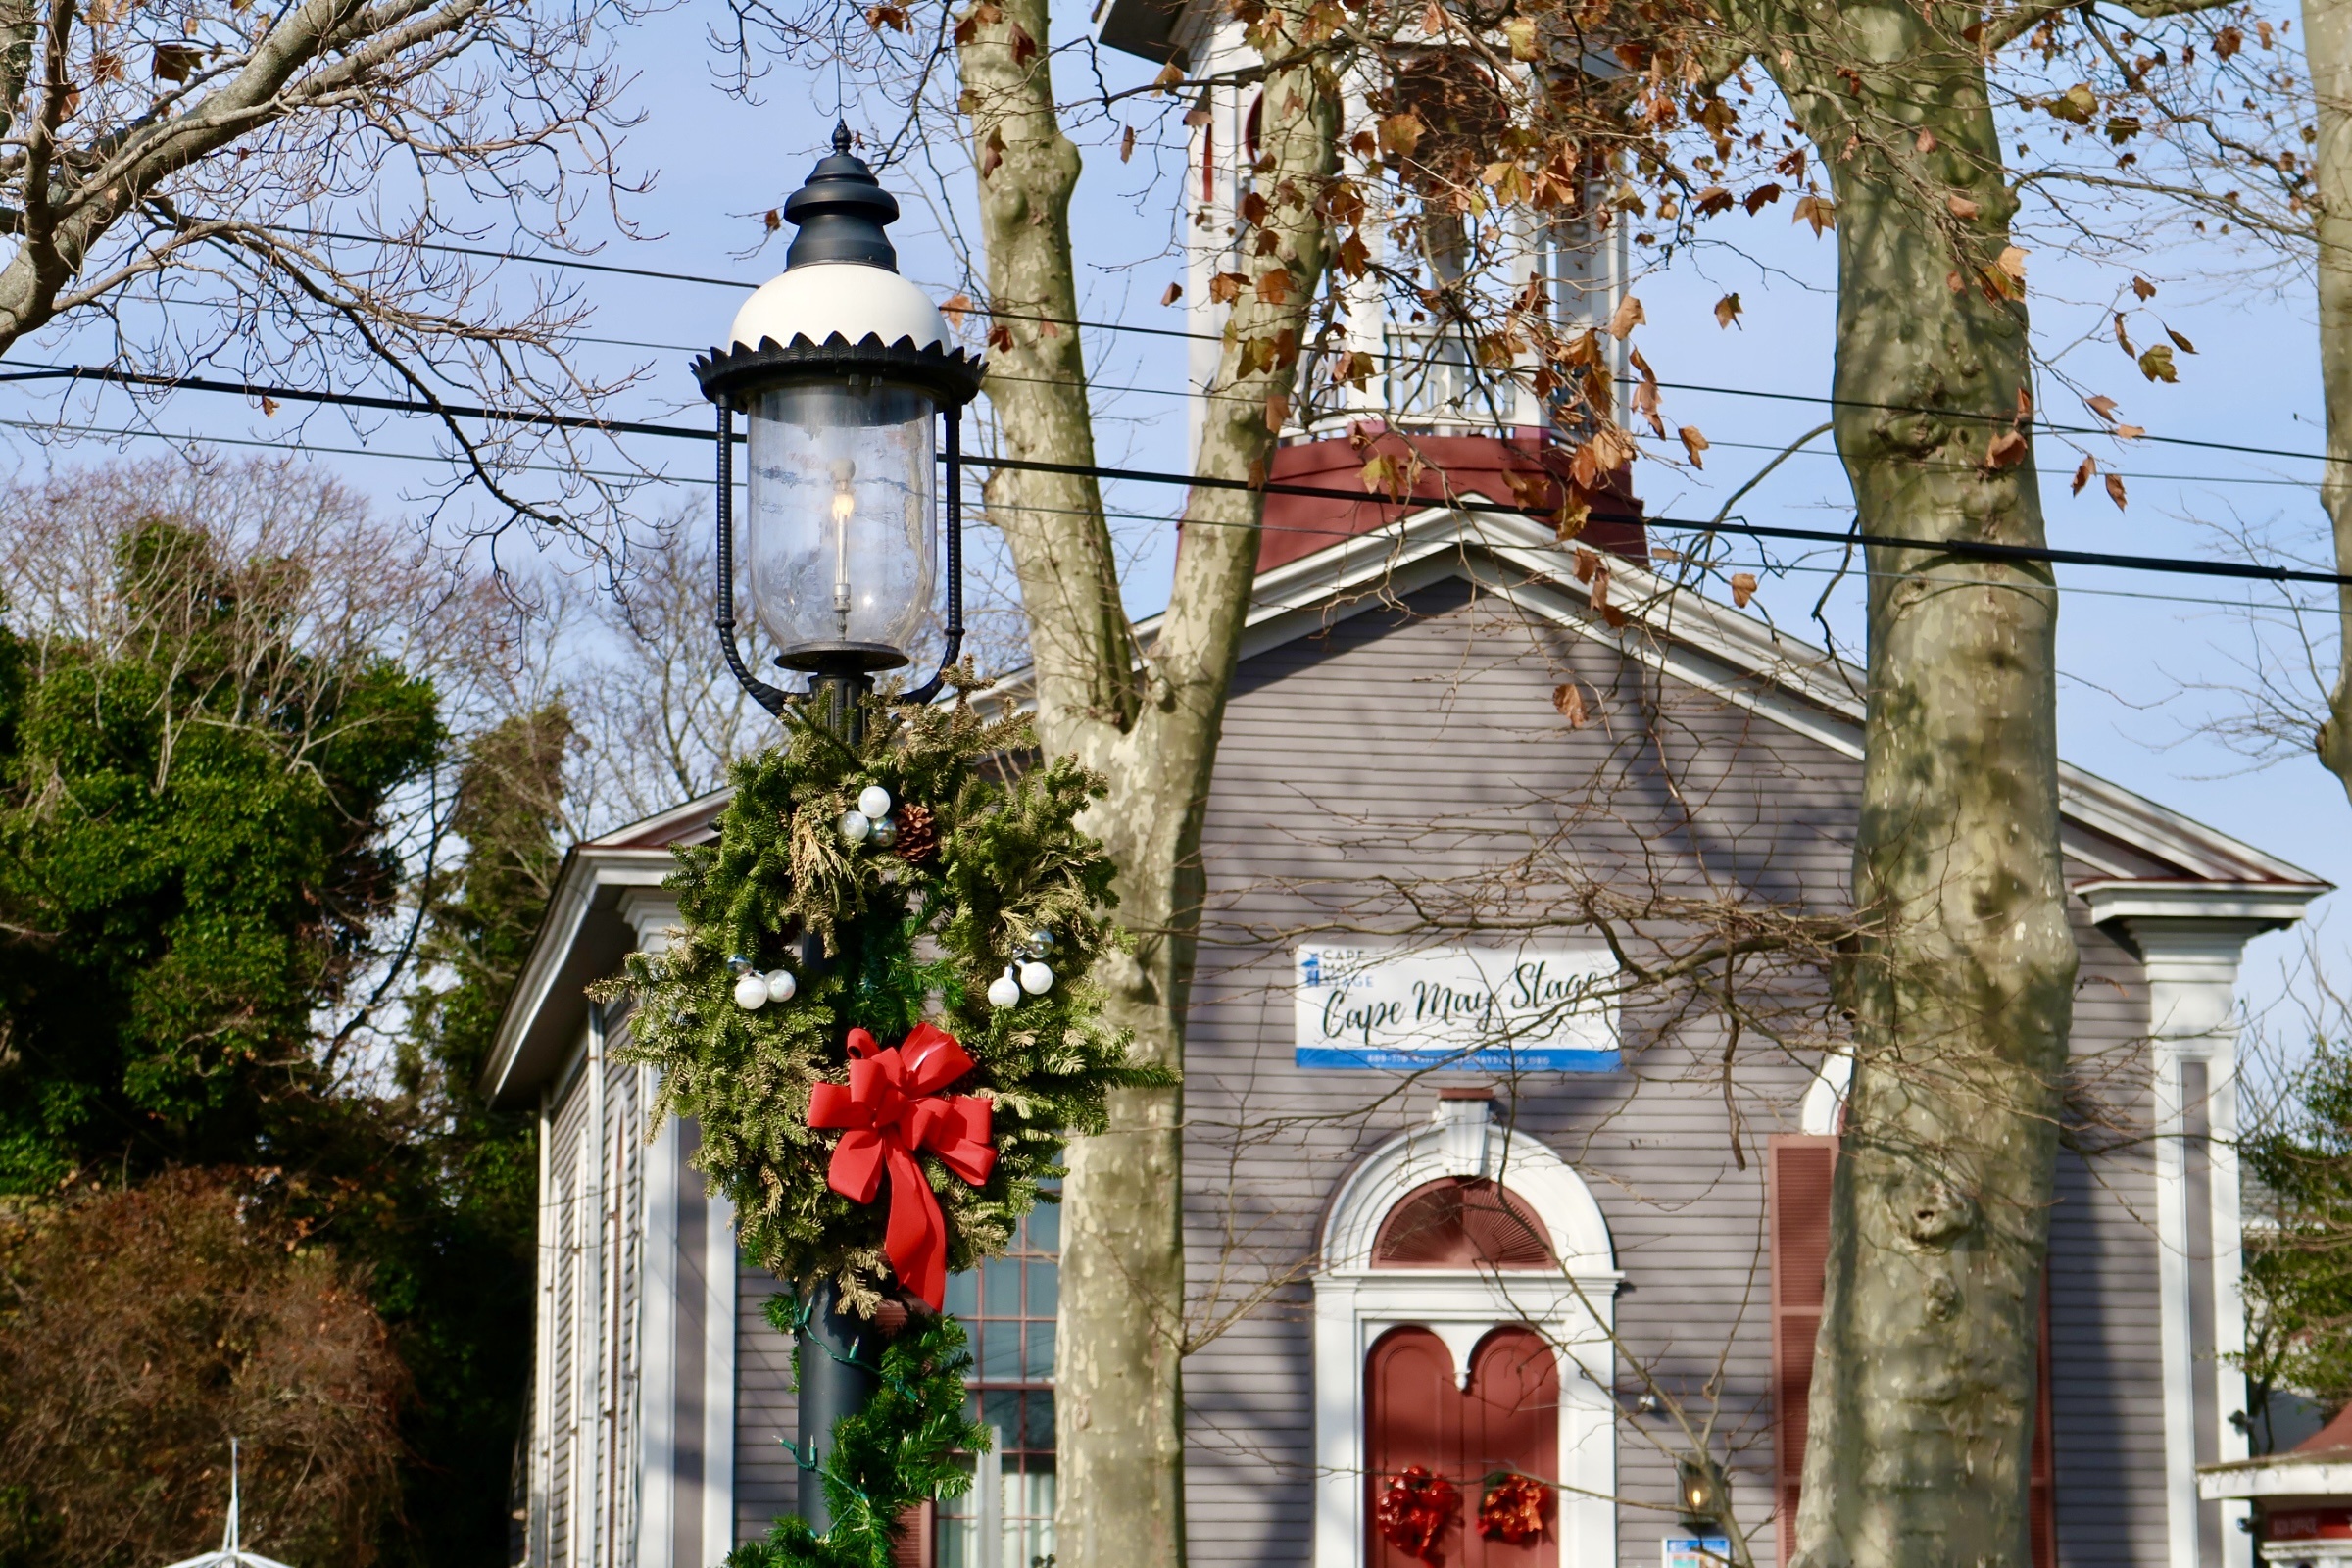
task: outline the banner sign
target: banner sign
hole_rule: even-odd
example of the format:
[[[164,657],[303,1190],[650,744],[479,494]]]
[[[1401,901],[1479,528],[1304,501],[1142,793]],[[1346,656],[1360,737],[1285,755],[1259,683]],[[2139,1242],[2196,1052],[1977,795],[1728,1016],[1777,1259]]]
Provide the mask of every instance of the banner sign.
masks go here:
[[[1592,996],[1617,971],[1614,956],[1600,944],[1534,944],[1508,949],[1459,947],[1418,950],[1317,944],[1296,949],[1296,1065],[1301,1068],[1417,1070],[1441,1068],[1493,1072],[1614,1070],[1620,1062],[1617,1011],[1613,1000]]]

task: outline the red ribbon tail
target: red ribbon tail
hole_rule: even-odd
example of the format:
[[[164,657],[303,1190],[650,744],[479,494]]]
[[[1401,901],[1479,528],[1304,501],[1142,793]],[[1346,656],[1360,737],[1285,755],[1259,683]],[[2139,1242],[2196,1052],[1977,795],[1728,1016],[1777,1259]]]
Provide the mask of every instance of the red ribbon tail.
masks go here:
[[[887,1152],[892,1186],[891,1206],[885,1237],[885,1250],[902,1287],[938,1311],[944,1307],[947,1254],[944,1213],[911,1152],[892,1146]]]
[[[834,1191],[856,1202],[870,1203],[874,1200],[883,1171],[885,1149],[882,1139],[870,1129],[858,1128],[846,1131],[837,1145],[828,1166],[827,1185]]]

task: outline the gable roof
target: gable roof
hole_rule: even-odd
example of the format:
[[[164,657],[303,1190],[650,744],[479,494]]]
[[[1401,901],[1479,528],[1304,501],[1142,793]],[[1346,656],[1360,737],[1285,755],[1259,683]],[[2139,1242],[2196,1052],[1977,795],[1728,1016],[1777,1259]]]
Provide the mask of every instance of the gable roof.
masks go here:
[[[1592,639],[1852,759],[1863,756],[1864,670],[1754,615],[1681,586],[1639,562],[1556,540],[1547,525],[1516,514],[1432,507],[1264,571],[1256,578],[1240,652],[1244,662],[1426,588],[1458,579],[1549,626]],[[582,987],[613,970],[634,943],[627,895],[656,895],[672,862],[669,847],[708,841],[729,796],[722,790],[577,846],[567,856],[542,926],[500,1025],[483,1083],[496,1104],[518,1105],[560,1068],[579,1037],[588,1013]],[[2075,890],[2090,899],[2097,919],[2130,889],[2176,902],[2184,894],[2227,900],[2230,916],[2283,925],[2331,884],[2290,862],[2062,760],[2059,781],[2066,852],[2100,875]],[[972,697],[983,706],[1028,707],[1029,671],[1009,673]],[[1627,624],[1612,630],[1591,602],[1599,581]],[[1138,622],[1138,643],[1150,648],[1161,620]],[[1578,578],[1579,555],[1606,570]]]

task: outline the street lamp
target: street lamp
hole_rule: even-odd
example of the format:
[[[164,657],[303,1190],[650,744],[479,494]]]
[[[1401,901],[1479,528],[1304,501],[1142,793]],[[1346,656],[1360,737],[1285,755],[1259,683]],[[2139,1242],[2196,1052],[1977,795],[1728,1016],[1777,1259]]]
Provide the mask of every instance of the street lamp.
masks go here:
[[[874,675],[909,663],[908,650],[930,615],[940,565],[934,517],[935,427],[946,417],[946,651],[939,672],[905,699],[928,702],[959,653],[961,643],[959,416],[979,389],[984,364],[955,343],[937,306],[901,273],[884,226],[899,218],[899,205],[853,152],[846,122],[834,130],[833,152],[785,202],[782,215],[799,227],[782,273],[756,291],[735,318],[729,345],[695,361],[694,373],[717,411],[717,626],[728,667],[755,700],[779,714],[792,696],[753,675],[736,645],[733,598],[733,420],[740,408],[748,422],[745,544],[753,612],[779,650],[775,663],[809,676],[808,698],[817,717],[844,731],[854,730]]]
[[[756,291],[736,316],[728,343],[693,364],[703,393],[716,405],[716,624],[728,668],[753,699],[779,715],[795,696],[755,677],[735,639],[733,493],[734,415],[741,409],[748,420],[745,548],[753,612],[777,648],[776,664],[808,676],[806,711],[855,744],[875,674],[907,665],[939,586],[935,427],[945,417],[946,618],[940,670],[903,700],[929,702],[961,650],[959,414],[980,387],[984,364],[955,344],[939,308],[903,275],[884,228],[900,214],[840,124],[831,153],[785,202],[782,215],[799,227],[782,273]],[[839,1419],[865,1406],[877,1388],[882,1324],[845,1312],[830,1284],[811,1290],[798,1326],[800,1460],[816,1466]],[[833,1523],[822,1486],[805,1472],[799,1512],[821,1534]],[[806,948],[804,972],[818,961]]]

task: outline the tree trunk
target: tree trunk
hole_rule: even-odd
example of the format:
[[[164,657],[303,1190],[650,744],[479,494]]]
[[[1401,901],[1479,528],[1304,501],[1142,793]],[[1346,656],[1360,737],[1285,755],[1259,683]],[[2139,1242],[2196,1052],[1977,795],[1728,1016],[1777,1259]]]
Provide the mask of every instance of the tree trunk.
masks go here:
[[[1104,974],[1113,1021],[1132,1032],[1136,1058],[1181,1068],[1186,1008],[1201,904],[1200,826],[1257,556],[1261,494],[1197,489],[1188,502],[1169,606],[1152,649],[1139,650],[1125,616],[1098,487],[1092,479],[1000,470],[987,485],[989,512],[1011,545],[1029,627],[1042,742],[1102,771],[1111,788],[1084,824],[1107,845],[1119,872],[1119,920],[1134,949]],[[1057,1378],[1056,1559],[1067,1568],[1181,1563],[1184,1551],[1180,1365],[1184,1348],[1180,1091],[1119,1091],[1105,1134],[1074,1143],[1065,1186]],[[1080,159],[1058,126],[1044,40],[1050,36],[1047,0],[1001,0],[966,15],[958,47],[979,180],[990,307],[998,316],[987,387],[1007,457],[1091,466],[1095,459],[1067,223]],[[1262,478],[1273,445],[1266,400],[1289,393],[1310,298],[1324,271],[1326,232],[1315,202],[1336,166],[1336,83],[1297,65],[1269,76],[1261,140],[1275,249],[1251,265],[1274,279],[1244,293],[1215,386],[1196,471],[1204,477]],[[1273,22],[1293,36],[1304,9],[1283,5]],[[1249,343],[1287,341],[1287,352],[1244,358]]]
[[[2320,497],[2331,522],[2337,572],[2352,573],[2352,5],[2343,0],[2304,0],[2304,48],[2316,102],[2317,139],[2313,151],[2317,290],[2328,463],[2323,477]],[[2339,671],[2328,698],[2328,715],[2314,738],[2319,758],[2352,797],[2352,588],[2339,588]]]
[[[2056,1154],[2056,1115],[2077,959],[2061,870],[2055,727],[2055,591],[2047,568],[1873,546],[1869,553],[1869,695],[1853,897],[1874,923],[1852,972],[1858,1056],[1835,1185],[1831,1245],[1797,1532],[1805,1568],[2029,1568],[2028,1472],[2034,1413],[2038,1297]],[[2036,546],[2045,541],[2026,418],[2033,385],[2022,282],[2003,268],[2015,199],[2005,184],[1981,55],[1957,34],[1974,10],[1870,2],[1772,18],[1788,41],[1769,58],[1836,184],[1840,267],[1836,429],[1864,532]]]

